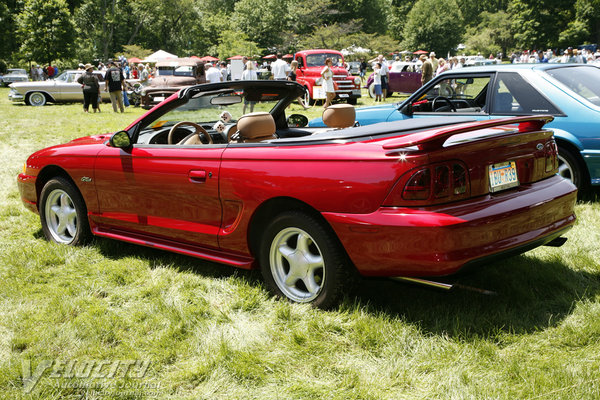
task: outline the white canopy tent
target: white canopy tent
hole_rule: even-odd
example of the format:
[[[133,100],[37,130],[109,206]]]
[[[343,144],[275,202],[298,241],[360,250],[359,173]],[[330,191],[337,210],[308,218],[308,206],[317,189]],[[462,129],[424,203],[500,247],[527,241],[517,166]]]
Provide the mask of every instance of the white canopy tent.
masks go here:
[[[145,58],[142,62],[146,63],[148,62],[153,63],[170,58],[178,58],[178,56],[167,52],[163,50],[159,50]]]

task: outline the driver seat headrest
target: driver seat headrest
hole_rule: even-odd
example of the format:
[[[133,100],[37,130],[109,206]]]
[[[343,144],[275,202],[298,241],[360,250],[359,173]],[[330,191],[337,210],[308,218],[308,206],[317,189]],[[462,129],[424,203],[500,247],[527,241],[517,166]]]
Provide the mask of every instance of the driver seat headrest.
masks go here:
[[[324,110],[322,118],[325,125],[331,128],[338,128],[336,129],[346,128],[354,126],[356,117],[355,110],[353,106],[349,104],[337,104],[329,107]]]
[[[237,127],[240,139],[241,142],[248,143],[257,142],[265,140],[276,139],[275,133],[276,131],[276,127],[274,119],[270,113],[266,112],[256,112],[252,113],[246,114],[237,121]]]

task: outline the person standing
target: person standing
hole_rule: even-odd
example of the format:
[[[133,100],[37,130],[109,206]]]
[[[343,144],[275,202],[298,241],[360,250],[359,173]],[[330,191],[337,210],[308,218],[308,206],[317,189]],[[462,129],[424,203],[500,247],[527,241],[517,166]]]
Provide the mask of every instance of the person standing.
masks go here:
[[[116,66],[115,62],[111,61],[109,64],[109,68],[106,72],[105,79],[105,91],[109,92],[111,102],[114,112],[117,112],[117,105],[121,113],[125,112],[124,111],[123,98],[123,91],[126,89],[124,84],[125,80],[121,69]]]
[[[431,61],[423,54],[420,58],[423,64],[422,63],[421,74],[421,80],[423,86],[433,78],[433,65]]]
[[[247,61],[245,65],[245,69],[243,71],[241,76],[241,80],[257,80],[258,78],[257,71],[256,73],[254,62],[252,61]],[[243,110],[242,114],[246,114],[246,108],[249,104],[251,114],[254,109],[255,101],[250,101],[244,95],[244,101]]]
[[[98,99],[100,91],[100,87],[98,78],[93,72],[94,68],[91,64],[87,63],[85,67],[86,72],[79,77],[77,81],[79,83],[82,85],[84,100],[83,108],[85,113],[89,112],[89,106],[91,103],[94,112],[100,112],[98,105]]]
[[[359,67],[359,73],[361,80],[361,82],[364,82],[365,76],[367,69],[368,66],[367,63],[364,58],[362,58]]]
[[[323,81],[322,85],[325,90],[326,94],[326,100],[324,103],[323,107],[326,108],[330,106],[332,102],[335,97],[335,90],[333,78],[333,72],[332,68],[333,64],[332,59],[328,57],[325,61],[325,66],[321,72],[321,76]]]
[[[298,61],[294,59],[291,63],[289,77],[288,75],[288,80],[293,81],[295,82],[297,77]],[[301,106],[305,109],[309,109],[311,107],[306,106],[303,101],[302,97],[298,97],[297,100],[300,106]]]
[[[205,67],[205,74],[207,82],[208,83],[217,83],[222,81],[223,79],[221,72],[221,71],[210,63],[208,63]]]
[[[380,72],[381,68],[381,63],[377,62],[374,67],[373,78],[373,83],[375,98],[375,102],[383,100],[382,99],[382,93],[381,80],[382,76]]]
[[[271,70],[274,80],[287,80],[290,71],[290,67],[287,62],[282,59],[282,55],[279,51],[277,54],[277,60],[271,64]]]

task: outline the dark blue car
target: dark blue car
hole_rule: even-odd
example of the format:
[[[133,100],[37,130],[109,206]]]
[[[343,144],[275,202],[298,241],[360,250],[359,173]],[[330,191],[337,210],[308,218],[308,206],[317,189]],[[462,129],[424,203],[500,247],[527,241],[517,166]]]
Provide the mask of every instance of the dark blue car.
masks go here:
[[[592,185],[600,185],[600,67],[583,64],[515,64],[464,68],[448,71],[438,76],[401,103],[361,108],[356,109],[356,120],[361,126],[386,121],[436,116],[467,116],[479,120],[510,116],[538,114],[549,114],[554,116],[554,121],[545,126],[554,130],[559,150],[559,174],[571,180],[582,190]],[[309,126],[322,126],[322,120],[317,119],[310,122]]]

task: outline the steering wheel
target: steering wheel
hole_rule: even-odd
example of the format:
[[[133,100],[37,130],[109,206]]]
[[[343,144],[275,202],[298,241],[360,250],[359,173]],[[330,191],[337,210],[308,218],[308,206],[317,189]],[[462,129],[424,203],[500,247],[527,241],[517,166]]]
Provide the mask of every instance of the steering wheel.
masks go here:
[[[194,134],[197,134],[199,139],[201,139],[200,135],[203,134],[207,139],[209,144],[213,144],[212,138],[208,132],[201,126],[193,122],[187,121],[182,121],[175,124],[169,131],[167,140],[169,145],[173,144],[173,135],[176,129],[183,125],[187,125],[192,126],[195,130]]]
[[[438,96],[436,97],[435,97],[432,103],[432,111],[436,111],[437,107],[436,106],[436,102],[441,101],[445,101],[451,108],[452,112],[457,112],[457,110],[455,106],[447,97],[442,96]]]

